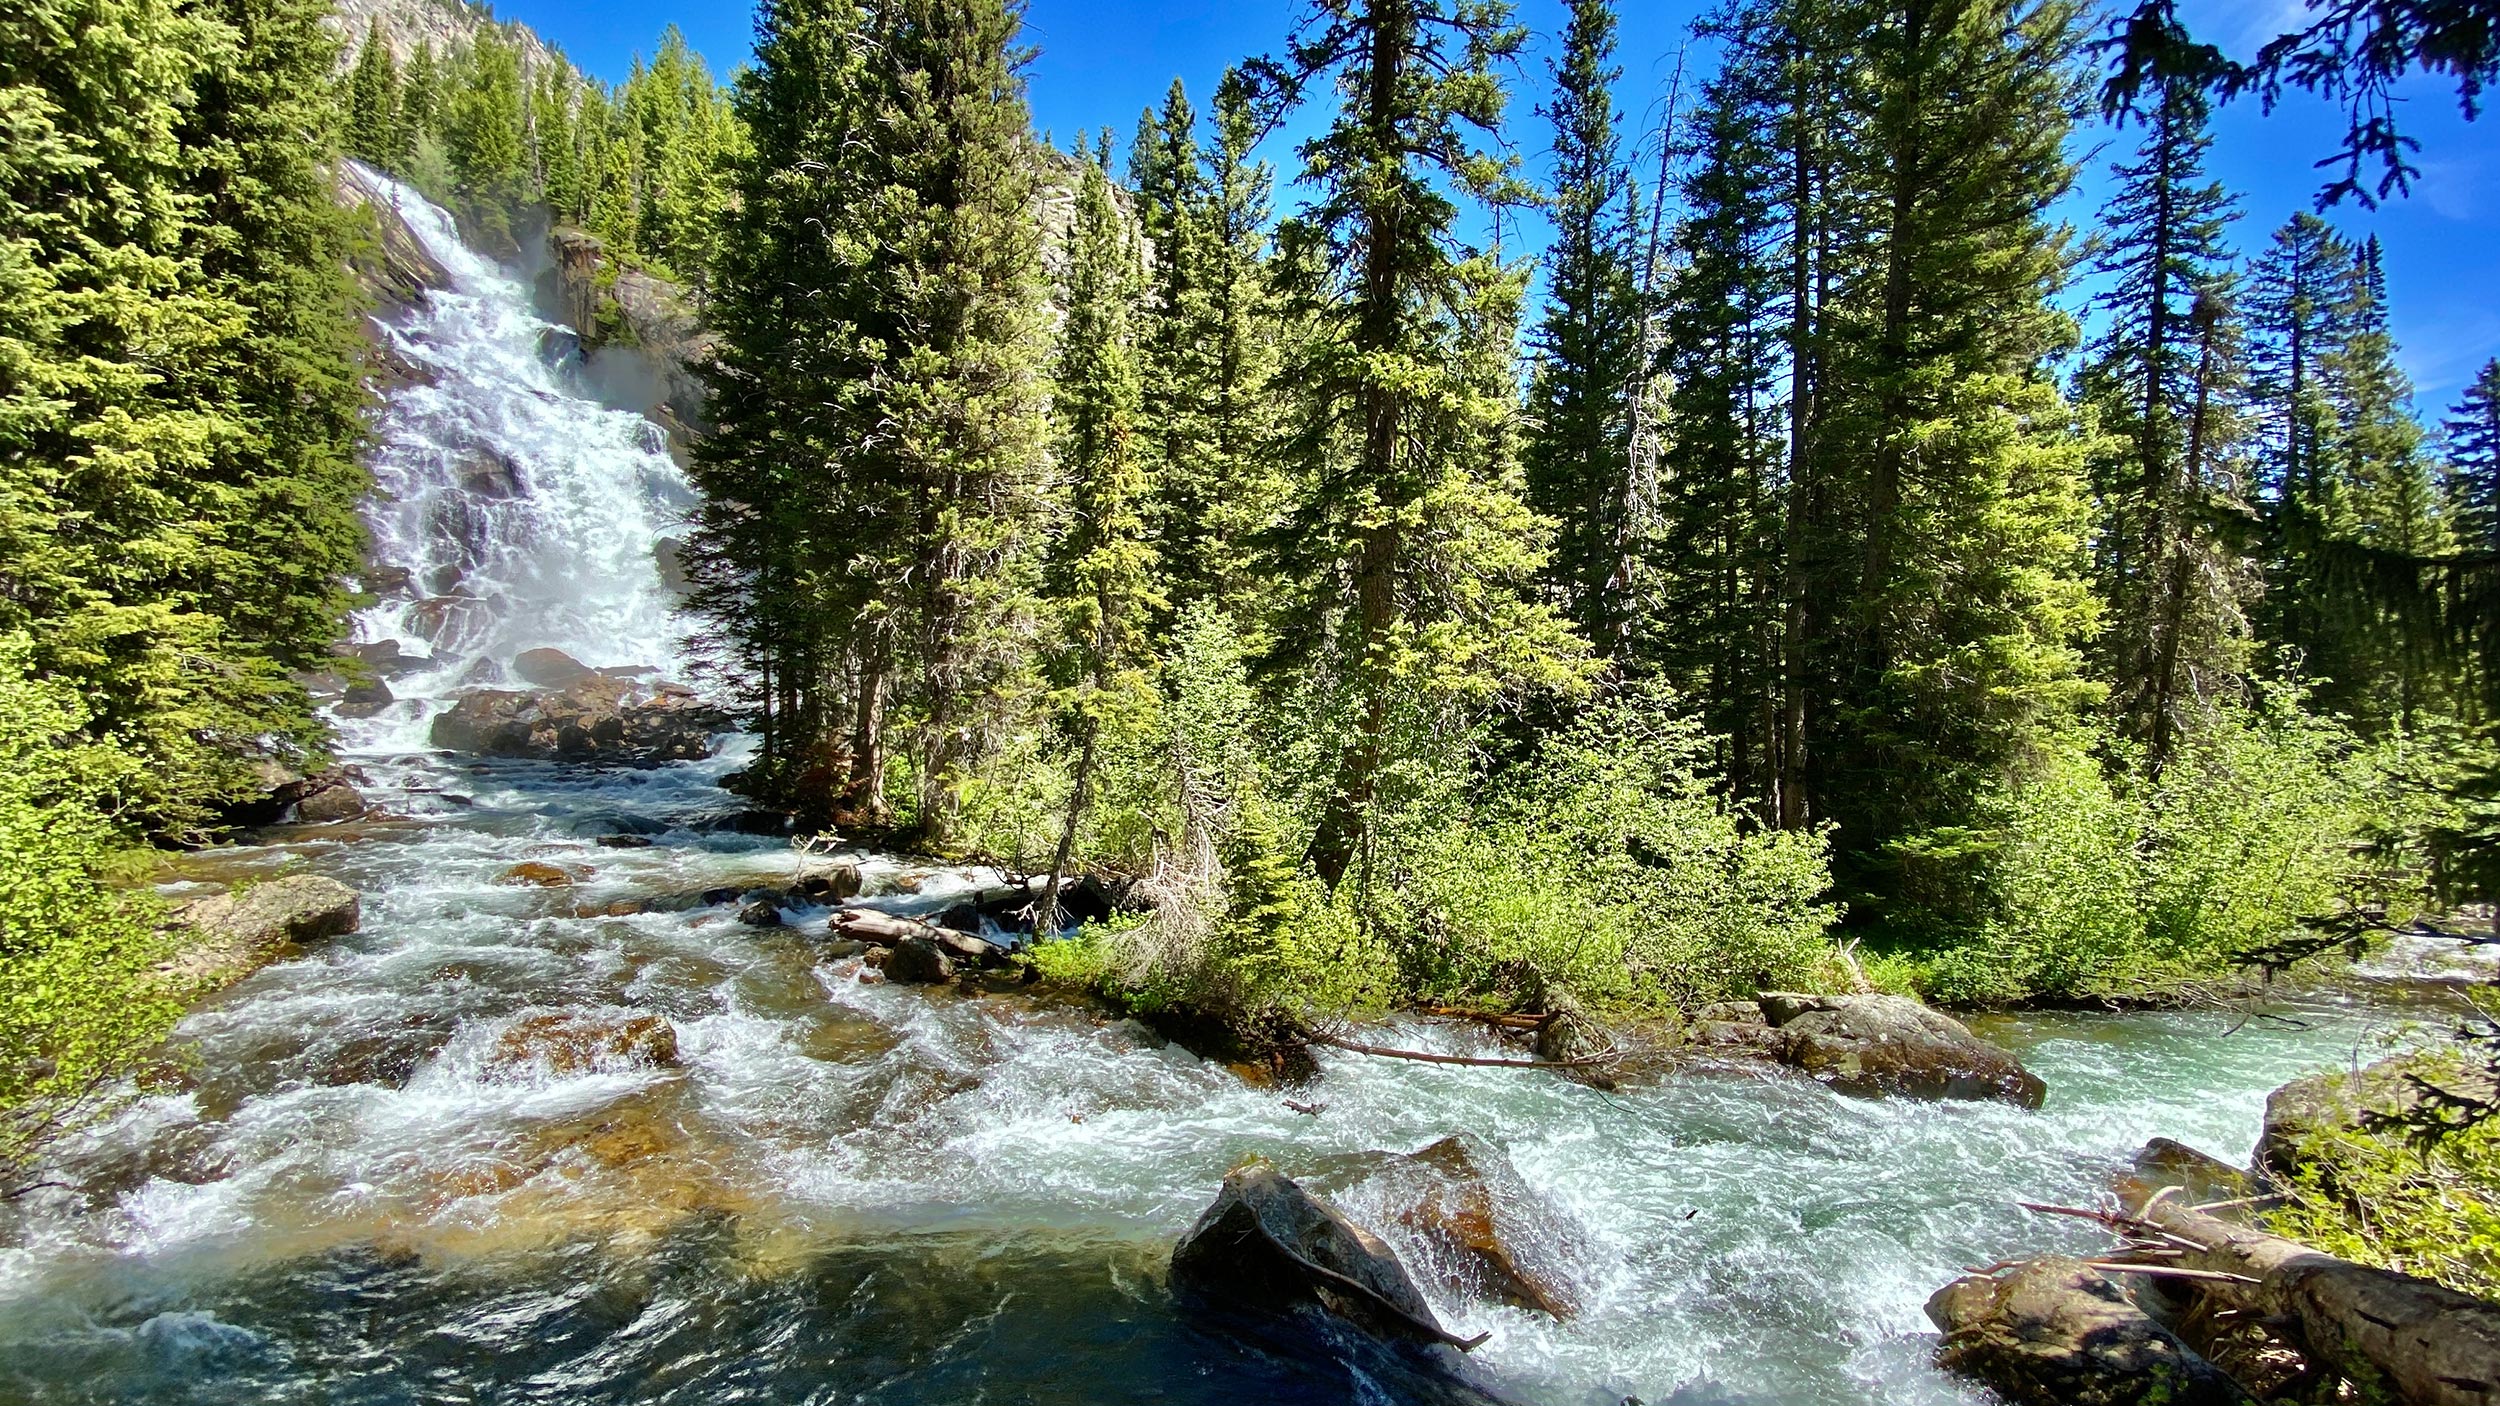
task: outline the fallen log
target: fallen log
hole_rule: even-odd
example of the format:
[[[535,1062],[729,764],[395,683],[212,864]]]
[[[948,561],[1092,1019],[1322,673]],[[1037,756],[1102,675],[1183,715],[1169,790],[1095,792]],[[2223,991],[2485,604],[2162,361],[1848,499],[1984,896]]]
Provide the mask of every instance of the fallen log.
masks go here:
[[[829,921],[829,932],[835,936],[863,941],[877,946],[894,947],[908,939],[918,939],[947,954],[952,959],[990,967],[1005,961],[1005,949],[985,939],[914,918],[867,907],[845,907],[836,911]]]
[[[1458,1066],[1506,1068],[1578,1068],[1614,1062],[1621,1058],[1620,1050],[1612,1048],[1596,1055],[1567,1059],[1528,1059],[1463,1056],[1376,1046],[1314,1032],[1306,1036],[1308,1042],[1368,1055]]]
[[[2487,1406],[2500,1397],[2500,1306],[2401,1272],[2370,1267],[2328,1255],[2298,1242],[2216,1218],[2157,1192],[2121,1212],[2096,1216],[2119,1233],[2179,1248],[2178,1266],[2232,1275],[2232,1279],[2200,1282],[2196,1289],[2218,1307],[2252,1313],[2291,1325],[2311,1361],[2359,1382],[2380,1381],[2411,1406]]]
[[[941,929],[921,920],[866,907],[845,907],[834,911],[829,921],[829,929],[840,936],[868,942],[873,945],[890,946],[912,936],[933,941]]]

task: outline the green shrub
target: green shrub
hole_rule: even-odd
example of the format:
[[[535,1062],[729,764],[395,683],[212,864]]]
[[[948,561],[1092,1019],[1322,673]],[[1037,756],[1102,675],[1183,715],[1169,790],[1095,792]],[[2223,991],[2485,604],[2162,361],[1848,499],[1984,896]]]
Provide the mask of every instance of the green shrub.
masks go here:
[[[1413,836],[1398,907],[1427,959],[1409,963],[1421,988],[1450,996],[1562,983],[1583,997],[1637,1006],[1689,1005],[1814,981],[1833,956],[1825,935],[1837,912],[1821,900],[1829,882],[1821,833],[1762,830],[1717,795],[1706,767],[1708,740],[1661,687],[1627,687],[1592,704],[1578,721],[1548,738],[1525,763],[1486,787],[1474,804],[1405,828]]]
[[[2410,1140],[2399,1130],[2328,1129],[2311,1135],[2301,1146],[2302,1165],[2283,1185],[2287,1200],[2265,1214],[2266,1228],[2334,1255],[2421,1276],[2486,1299],[2500,1298],[2500,1121],[2488,1120],[2424,1143]]]
[[[2285,692],[2216,711],[2157,778],[2147,777],[2136,753],[2112,741],[2074,736],[1998,799],[1993,831],[1965,839],[1984,854],[1985,916],[1970,936],[1918,954],[1921,988],[1938,999],[1976,1004],[2026,999],[2157,998],[2233,969],[2245,954],[2297,930],[2302,918],[2333,913],[2393,881],[2370,842],[2390,825],[2382,756],[2362,748],[2342,724],[2303,713],[2296,696]]]
[[[30,644],[22,633],[0,636],[0,1178],[16,1178],[43,1140],[109,1110],[121,1081],[166,1034],[180,1014],[180,1002],[154,969],[163,955],[152,894],[112,892],[99,879],[121,844],[107,811],[133,782],[134,758],[84,735],[87,716],[72,689],[29,673]]]

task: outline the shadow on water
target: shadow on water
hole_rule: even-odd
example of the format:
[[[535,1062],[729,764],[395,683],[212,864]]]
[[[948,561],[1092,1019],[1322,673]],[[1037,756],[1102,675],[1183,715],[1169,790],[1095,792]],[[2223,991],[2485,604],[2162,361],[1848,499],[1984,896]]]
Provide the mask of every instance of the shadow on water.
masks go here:
[[[262,1403],[686,1403],[769,1402],[1320,1403],[1420,1400],[1426,1378],[1394,1355],[1358,1355],[1359,1366],[1260,1348],[1176,1311],[1161,1282],[1163,1245],[1060,1237],[915,1237],[828,1249],[797,1263],[762,1268],[745,1261],[735,1226],[719,1219],[675,1231],[644,1255],[620,1260],[585,1245],[525,1259],[445,1265],[355,1248],[178,1289],[176,1278],[134,1277],[111,1302],[52,1305],[50,1330],[29,1342],[22,1319],[0,1343],[0,1401],[258,1406]],[[1434,1401],[1488,1401],[1489,1397],[1441,1392]]]

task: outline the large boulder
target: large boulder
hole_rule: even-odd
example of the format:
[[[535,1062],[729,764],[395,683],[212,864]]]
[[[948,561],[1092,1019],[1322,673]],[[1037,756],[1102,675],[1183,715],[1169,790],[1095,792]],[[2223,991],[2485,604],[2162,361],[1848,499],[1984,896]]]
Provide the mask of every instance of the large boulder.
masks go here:
[[[952,980],[955,974],[953,959],[935,943],[924,937],[915,935],[902,938],[891,946],[883,970],[888,981],[916,984],[935,984]]]
[[[542,647],[523,651],[513,659],[512,672],[523,682],[539,688],[561,689],[590,677],[597,672],[561,650],[549,647]]]
[[[1314,1308],[1382,1340],[1435,1344],[1459,1342],[1440,1323],[1403,1265],[1385,1243],[1263,1161],[1239,1168],[1226,1177],[1218,1196],[1174,1249],[1171,1274],[1174,1288],[1223,1309],[1273,1316]]]
[[[2134,1304],[2101,1274],[2073,1258],[2046,1257],[2025,1262],[2000,1276],[1972,1275],[1944,1286],[1926,1304],[1927,1317],[1944,1333],[1939,1360],[1944,1367],[1979,1379],[2018,1406],[2249,1406],[2240,1387]]]
[[[292,816],[297,822],[307,824],[330,824],[361,818],[369,813],[369,804],[357,788],[342,780],[312,791],[296,800]]]
[[[709,757],[728,717],[684,689],[666,684],[650,687],[590,673],[561,688],[532,692],[483,689],[465,694],[433,722],[430,737],[435,747],[496,757],[642,766]]]
[[[230,985],[284,955],[291,948],[355,931],[360,921],[360,895],[335,879],[303,875],[276,879],[185,903],[174,909],[168,921],[176,936],[177,953],[168,964],[168,972],[181,983],[208,990]]]
[[[1570,1267],[1587,1252],[1580,1232],[1533,1191],[1497,1147],[1470,1133],[1459,1133],[1429,1145],[1414,1154],[1381,1154],[1368,1158],[1361,1193],[1366,1201],[1383,1206],[1421,1245],[1417,1272],[1436,1278],[1458,1293],[1568,1318],[1580,1307]]]
[[[1959,1022],[1910,998],[1874,994],[1830,995],[1764,993],[1758,1003],[1773,1032],[1768,1048],[1772,1056],[1841,1092],[1855,1095],[2006,1101],[2037,1109],[2045,1100],[2046,1086],[2003,1049],[1978,1038]]]
[[[404,309],[421,303],[427,291],[454,288],[454,280],[409,225],[386,187],[367,179],[355,166],[340,162],[338,185],[346,205],[361,209],[372,219],[375,238],[354,245],[348,262],[361,287],[383,307]]]

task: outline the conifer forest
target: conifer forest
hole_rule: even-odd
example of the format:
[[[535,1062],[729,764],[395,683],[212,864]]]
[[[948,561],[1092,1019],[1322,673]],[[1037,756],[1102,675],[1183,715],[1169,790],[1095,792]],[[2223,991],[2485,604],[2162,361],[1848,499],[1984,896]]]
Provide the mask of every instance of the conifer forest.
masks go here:
[[[610,82],[516,18],[461,0],[16,0],[0,14],[0,1402],[516,1401],[2477,1402],[2500,1380],[2500,342],[2453,393],[2417,391],[2402,308],[2490,329],[2492,297],[2387,219],[2474,160],[2500,36],[2492,0],[2297,0],[2258,20],[2171,0],[1709,0],[1671,30],[1611,0],[1293,0],[1263,47],[1177,72],[1159,104],[1042,131],[1036,43],[1126,19],[1053,0],[754,0],[752,50],[707,62],[672,25]],[[2217,145],[2257,130],[2303,181],[2290,203],[2233,188]]]

